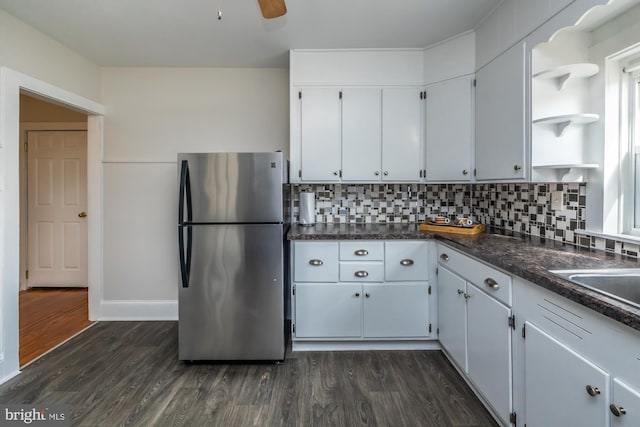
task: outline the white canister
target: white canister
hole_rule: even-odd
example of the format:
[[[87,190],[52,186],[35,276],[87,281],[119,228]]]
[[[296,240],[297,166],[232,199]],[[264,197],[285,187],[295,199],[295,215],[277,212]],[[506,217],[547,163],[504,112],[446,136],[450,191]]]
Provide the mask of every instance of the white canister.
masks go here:
[[[315,192],[300,192],[299,195],[299,221],[300,225],[307,226],[313,225],[315,222]]]

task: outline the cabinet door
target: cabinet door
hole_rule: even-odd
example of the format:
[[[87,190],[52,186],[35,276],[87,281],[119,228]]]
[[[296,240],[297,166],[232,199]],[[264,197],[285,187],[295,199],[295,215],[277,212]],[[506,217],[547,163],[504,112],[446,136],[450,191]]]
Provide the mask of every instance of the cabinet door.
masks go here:
[[[387,181],[394,181],[415,182],[420,180],[420,172],[423,168],[422,158],[423,154],[422,147],[423,143],[421,118],[423,101],[420,95],[420,88],[389,88],[383,89],[382,98],[383,111],[382,116],[382,180]]]
[[[610,410],[611,414],[611,427],[635,427],[640,426],[640,392],[630,387],[615,377],[613,384],[613,390]]]
[[[525,44],[521,43],[509,49],[477,72],[476,76],[475,123],[475,157],[476,179],[481,180],[506,179],[525,179],[525,145],[526,141],[525,130],[525,107],[527,98],[525,92]]]
[[[480,290],[471,283],[467,283],[467,293],[469,297],[467,301],[467,345],[468,373],[469,377],[503,420],[508,423],[511,406],[511,377],[512,371],[511,342],[512,330],[509,326],[508,321],[511,310]]]
[[[301,155],[301,181],[340,181],[340,136],[341,106],[338,88],[305,88],[300,91],[301,95],[300,101]]]
[[[472,77],[464,77],[429,86],[426,91],[426,111],[425,115],[426,139],[425,143],[426,153],[426,180],[431,181],[469,181],[471,176],[472,122],[473,117],[472,92]]]
[[[466,302],[464,296],[466,289],[466,281],[440,265],[438,269],[438,293],[439,339],[442,346],[453,360],[463,371],[467,372],[466,351]]]
[[[381,89],[363,88],[343,89],[342,104],[342,177],[344,181],[376,181],[381,179],[381,98],[382,100]]]
[[[424,283],[364,284],[363,320],[364,336],[368,338],[407,338],[411,337],[422,338],[430,336],[429,327],[429,305],[428,284]]]
[[[296,283],[295,288],[295,316],[294,321],[296,338],[361,338],[361,327],[362,285],[358,284],[312,283]]]
[[[525,322],[526,337],[524,342],[525,364],[525,403],[526,411],[524,423],[529,427],[563,426],[600,427],[607,426],[609,393],[609,375],[586,359],[576,353],[529,322]],[[593,397],[588,393],[587,386],[592,388]]]

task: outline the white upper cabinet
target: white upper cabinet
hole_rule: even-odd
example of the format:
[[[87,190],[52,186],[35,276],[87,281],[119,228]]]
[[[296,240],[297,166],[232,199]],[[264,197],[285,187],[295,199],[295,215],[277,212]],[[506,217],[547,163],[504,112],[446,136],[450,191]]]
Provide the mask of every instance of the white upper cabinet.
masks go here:
[[[472,174],[472,139],[473,102],[472,97],[473,77],[468,76],[462,78],[449,80],[426,87],[426,105],[425,124],[426,139],[425,143],[426,151],[426,181],[470,181]]]
[[[341,140],[340,136],[341,114],[340,89],[331,88],[306,88],[299,90],[299,104],[298,115],[300,122],[300,167],[298,172],[300,180],[321,182],[334,181],[339,181],[341,165],[340,152]]]
[[[526,107],[527,97],[525,92],[526,66],[525,42],[522,42],[509,49],[477,72],[476,78],[475,127],[475,164],[477,180],[517,180],[526,178],[526,140]]]
[[[423,144],[421,119],[422,113],[423,98],[422,91],[417,88],[384,88],[382,94],[383,98],[382,125],[382,181],[388,181],[405,182],[420,181],[423,166],[422,162],[423,154],[422,148]]]
[[[381,125],[382,91],[377,88],[347,88],[342,91],[342,165],[343,173],[342,177],[344,181],[375,181],[380,179],[381,173]]]

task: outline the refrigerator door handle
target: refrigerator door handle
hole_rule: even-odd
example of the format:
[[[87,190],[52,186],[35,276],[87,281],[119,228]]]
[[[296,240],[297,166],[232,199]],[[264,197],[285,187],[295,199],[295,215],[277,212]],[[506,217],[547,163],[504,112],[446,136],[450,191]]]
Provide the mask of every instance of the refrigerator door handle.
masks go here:
[[[178,238],[179,246],[180,266],[182,285],[185,288],[189,287],[191,263],[192,245],[192,239],[193,227],[189,225],[178,225],[179,233]],[[185,252],[185,242],[184,235],[185,227],[187,232],[186,253]]]
[[[192,203],[190,179],[189,169],[187,160],[182,160],[181,165],[179,199],[179,205],[178,220],[179,224],[183,224],[185,221],[185,198],[186,200],[186,222],[192,222]]]

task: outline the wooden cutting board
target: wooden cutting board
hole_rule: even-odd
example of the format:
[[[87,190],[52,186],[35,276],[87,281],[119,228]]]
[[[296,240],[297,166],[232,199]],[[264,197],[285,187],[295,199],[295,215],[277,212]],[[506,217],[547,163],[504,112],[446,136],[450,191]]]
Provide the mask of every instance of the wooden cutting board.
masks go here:
[[[435,225],[427,223],[422,223],[418,226],[421,231],[425,231],[443,233],[447,233],[468,235],[472,235],[479,234],[486,230],[485,224],[475,224],[470,227],[464,227],[452,225]]]

